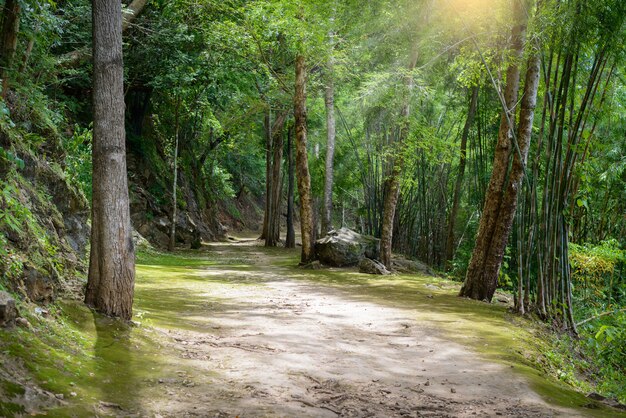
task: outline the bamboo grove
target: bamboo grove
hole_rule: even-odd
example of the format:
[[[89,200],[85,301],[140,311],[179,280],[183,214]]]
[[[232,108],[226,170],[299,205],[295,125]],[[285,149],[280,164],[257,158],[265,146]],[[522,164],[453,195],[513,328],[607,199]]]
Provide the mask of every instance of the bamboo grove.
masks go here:
[[[521,74],[519,98],[511,103],[512,132],[526,128],[529,142],[525,145],[529,160],[516,163],[522,144],[513,143],[502,179],[504,184],[516,175],[519,190],[511,199],[517,208],[511,221],[511,237],[498,265],[498,284],[514,286],[516,310],[521,313],[532,312],[576,333],[572,293],[586,285],[573,277],[568,249],[570,242],[601,242],[609,238],[624,239],[624,180],[619,178],[623,165],[624,121],[620,114],[623,105],[624,5],[619,2],[541,1],[536,3],[523,2],[527,28],[518,48],[518,57],[499,56],[487,45],[478,43],[460,48],[462,52],[445,63],[458,72],[433,78],[432,68],[443,69],[430,61],[433,51],[424,46],[433,34],[425,30],[417,36],[423,38],[416,73],[418,98],[411,112],[411,132],[402,150],[403,178],[394,227],[393,250],[422,259],[429,264],[463,273],[474,245],[473,237],[484,214],[485,197],[493,174],[494,147],[492,142],[498,131],[496,115],[501,114],[504,88],[508,78],[499,69],[513,62]],[[370,98],[380,99],[375,79],[363,95],[363,126],[357,134],[363,137],[361,143],[343,122],[347,139],[355,150],[360,146],[362,151],[357,154],[364,206],[355,221],[365,232],[377,235],[382,233],[387,180],[393,176],[394,161],[388,157],[402,133],[400,118],[402,103],[383,107]],[[529,97],[525,90],[530,63],[537,68],[537,104],[531,103],[535,116],[522,128],[524,100]],[[402,71],[398,70],[394,92],[402,88]],[[506,45],[512,38],[504,37],[495,41]],[[605,156],[610,160],[605,166],[598,162]]]
[[[604,6],[579,3],[572,6],[557,4],[555,12],[568,25],[555,25],[557,29],[541,42],[543,93],[541,112],[533,158],[527,170],[528,178],[520,200],[520,207],[516,219],[515,240],[518,283],[516,306],[520,312],[533,309],[545,318],[553,318],[575,330],[572,308],[572,281],[568,253],[568,241],[581,242],[585,239],[599,240],[602,236],[584,237],[580,224],[594,217],[585,202],[587,198],[581,187],[584,180],[584,164],[589,157],[595,142],[600,141],[598,128],[605,122],[606,108],[615,105],[611,99],[611,86],[617,64],[622,58],[620,31],[623,25],[624,13],[608,17]],[[587,13],[581,9],[595,7],[595,13]],[[601,217],[612,215],[606,211]]]

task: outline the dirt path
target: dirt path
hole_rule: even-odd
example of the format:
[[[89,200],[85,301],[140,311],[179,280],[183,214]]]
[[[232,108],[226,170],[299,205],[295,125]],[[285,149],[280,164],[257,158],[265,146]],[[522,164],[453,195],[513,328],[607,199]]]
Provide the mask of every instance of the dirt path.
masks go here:
[[[141,406],[139,415],[182,417],[268,417],[285,416],[330,417],[513,416],[517,417],[582,416],[581,410],[566,410],[549,405],[531,389],[525,379],[506,366],[486,361],[458,343],[436,336],[435,324],[417,320],[414,310],[396,308],[351,296],[332,287],[301,279],[295,269],[278,265],[280,259],[249,245],[214,245],[211,250],[219,265],[198,269],[187,280],[184,275],[169,287],[179,289],[168,293],[168,282],[162,282],[160,310],[137,303],[146,318],[161,316],[153,325],[166,336],[166,348],[176,356],[179,370],[170,369],[154,385],[155,397]],[[149,287],[142,290],[141,272],[138,278],[138,298],[150,299]],[[182,291],[187,283],[190,287],[187,296]]]

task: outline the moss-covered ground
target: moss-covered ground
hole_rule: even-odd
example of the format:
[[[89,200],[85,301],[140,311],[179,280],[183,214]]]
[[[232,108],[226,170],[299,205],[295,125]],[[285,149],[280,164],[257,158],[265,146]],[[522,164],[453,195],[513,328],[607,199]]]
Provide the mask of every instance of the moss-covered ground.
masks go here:
[[[421,324],[438,336],[468,347],[482,360],[504,364],[527,380],[532,388],[549,404],[578,410],[582,416],[626,416],[596,403],[548,374],[544,365],[554,342],[542,325],[509,313],[506,307],[457,298],[458,284],[438,277],[419,275],[368,276],[349,270],[332,269],[306,270],[297,267],[297,251],[238,245],[219,244],[201,250],[170,255],[143,253],[138,256],[134,324],[127,324],[94,314],[77,301],[63,301],[50,308],[47,316],[28,314],[31,329],[16,328],[0,331],[0,357],[5,365],[14,364],[15,372],[0,375],[0,415],[9,416],[26,411],[32,414],[45,413],[49,416],[68,416],[119,415],[119,410],[140,415],[155,397],[162,395],[158,388],[162,376],[187,372],[167,341],[167,330],[220,327],[213,319],[202,317],[203,307],[212,304],[215,308],[244,301],[225,299],[223,289],[242,286],[264,287],[263,277],[277,271],[289,280],[324,286],[347,300],[363,301],[406,310]],[[61,400],[35,402],[29,405],[20,400],[30,386],[38,386]],[[32,307],[22,306],[22,312],[33,312]]]

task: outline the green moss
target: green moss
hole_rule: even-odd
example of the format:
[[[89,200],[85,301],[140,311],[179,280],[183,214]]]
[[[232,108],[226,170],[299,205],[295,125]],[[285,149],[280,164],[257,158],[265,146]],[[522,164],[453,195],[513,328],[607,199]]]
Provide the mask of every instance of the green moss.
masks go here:
[[[204,267],[216,264],[216,263],[206,259],[206,257],[199,253],[180,253],[170,254],[155,252],[138,252],[136,263],[139,267],[143,266],[159,268],[170,267],[174,267],[181,271],[186,271],[190,268],[197,267]]]
[[[18,404],[10,402],[0,402],[0,416],[6,417],[10,417],[25,413],[25,409],[23,405]]]
[[[13,397],[24,394],[25,390],[23,386],[17,383],[6,380],[0,382],[0,386],[4,394],[9,397]]]
[[[47,319],[29,318],[32,325],[32,330],[15,329],[0,332],[0,349],[11,356],[24,359],[24,365],[41,387],[53,393],[63,394],[68,406],[50,411],[49,416],[93,416],[93,407],[100,401],[113,402],[122,406],[126,411],[141,413],[142,404],[157,396],[156,390],[158,378],[174,375],[181,367],[176,361],[176,356],[163,348],[159,335],[150,330],[140,327],[134,327],[122,322],[97,315],[78,302],[66,302],[59,305],[57,319]],[[77,396],[70,396],[71,391]]]
[[[143,253],[138,256],[135,307],[135,319],[144,325],[137,327],[97,315],[77,302],[66,302],[59,304],[60,321],[45,321],[41,324],[36,324],[37,333],[30,338],[24,332],[8,349],[13,355],[32,358],[30,370],[44,388],[54,393],[64,393],[69,404],[67,408],[54,409],[49,416],[64,416],[68,413],[80,416],[93,416],[93,405],[101,400],[120,404],[126,411],[141,413],[143,403],[162,395],[158,390],[158,380],[163,377],[172,376],[185,368],[178,361],[177,353],[168,352],[161,340],[162,336],[146,325],[152,325],[160,328],[195,329],[204,325],[211,326],[210,320],[198,317],[199,311],[211,300],[201,290],[206,284],[206,266],[212,264],[195,254],[173,255],[153,253]],[[224,285],[224,280],[216,276],[213,282],[217,285]],[[68,391],[76,392],[77,397],[68,398]],[[210,378],[212,373],[205,373],[203,378]]]
[[[232,286],[232,272],[250,269],[250,265],[240,256],[225,257],[216,252],[207,254],[214,260],[207,259],[206,253],[164,254],[155,253],[147,254],[139,254],[137,265],[135,312],[140,321],[148,325],[171,329],[186,329],[190,330],[207,329],[218,325],[210,318],[206,317],[206,306],[224,309],[237,302],[215,296],[210,290],[217,290],[225,286]],[[237,281],[237,285],[257,285],[257,279]]]
[[[135,317],[143,326],[135,327],[96,315],[77,302],[62,303],[51,315],[57,315],[57,320],[30,317],[33,330],[0,331],[0,349],[29,361],[25,363],[37,381],[48,391],[65,394],[68,406],[50,411],[48,416],[92,416],[94,404],[101,400],[117,403],[130,413],[142,413],[142,404],[163,395],[158,392],[158,379],[173,375],[182,368],[176,353],[167,351],[156,329],[179,329],[208,330],[223,325],[206,315],[207,309],[225,311],[241,308],[241,300],[229,300],[220,290],[234,286],[264,286],[263,279],[274,280],[277,274],[308,283],[318,283],[329,287],[346,299],[363,300],[411,311],[415,319],[443,338],[457,342],[472,349],[487,361],[497,362],[508,366],[528,380],[532,388],[551,404],[578,409],[582,414],[594,416],[626,416],[613,410],[580,408],[594,403],[564,384],[547,376],[542,367],[552,343],[545,338],[546,331],[541,325],[507,312],[506,307],[457,298],[458,284],[440,278],[421,275],[371,276],[340,269],[306,270],[297,267],[298,251],[257,247],[233,246],[226,251],[218,245],[211,245],[202,252],[187,252],[179,254],[139,253],[137,263]],[[70,391],[76,392],[77,397],[68,397]],[[207,373],[202,378],[211,378],[212,373]]]

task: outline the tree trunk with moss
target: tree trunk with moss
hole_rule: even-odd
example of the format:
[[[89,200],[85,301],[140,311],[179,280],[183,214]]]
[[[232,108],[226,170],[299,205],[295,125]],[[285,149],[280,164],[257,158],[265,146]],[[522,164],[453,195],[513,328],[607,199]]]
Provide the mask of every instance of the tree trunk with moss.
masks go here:
[[[9,75],[12,67],[17,46],[17,38],[19,30],[20,16],[21,7],[17,0],[6,0],[3,8],[2,21],[2,31],[0,41],[0,77],[2,80],[2,97],[5,98],[8,91],[10,78]]]
[[[93,24],[93,110],[94,114],[93,137],[93,191],[91,245],[90,260],[85,303],[101,313],[129,320],[132,316],[135,271],[134,258],[134,249],[131,231],[126,163],[122,43],[122,18],[120,4],[106,0],[92,0]]]
[[[408,73],[405,78],[406,89],[405,94],[404,104],[400,113],[400,124],[398,136],[396,141],[393,145],[392,162],[393,166],[392,171],[389,177],[385,182],[385,190],[382,219],[381,242],[381,261],[389,270],[391,267],[391,257],[392,249],[394,220],[400,189],[400,180],[402,172],[403,163],[402,154],[402,145],[408,136],[409,130],[410,96],[414,81],[411,73],[414,69],[418,58],[417,50],[414,50],[408,68]]]
[[[287,208],[287,216],[286,218],[287,228],[285,246],[287,248],[295,248],[295,239],[294,216],[294,197],[295,175],[295,170],[293,158],[293,127],[291,124],[287,130],[287,150],[288,172]]]
[[[327,121],[327,143],[325,165],[325,174],[324,193],[322,209],[321,224],[321,232],[322,236],[326,235],[332,228],[332,209],[333,205],[332,200],[334,173],[334,156],[335,150],[336,128],[334,104],[334,87],[332,69],[332,60],[328,66],[328,73],[325,91],[326,123]]]
[[[299,54],[296,58],[295,67],[295,85],[294,108],[296,139],[296,164],[298,191],[300,198],[300,214],[302,246],[301,259],[301,264],[306,264],[314,260],[313,242],[313,219],[311,185],[310,176],[308,165],[307,145],[306,78],[306,72],[305,59],[303,55]]]
[[[512,50],[513,60],[507,71],[507,81],[504,99],[505,108],[502,115],[494,159],[492,174],[487,191],[475,246],[460,295],[490,302],[496,289],[498,277],[505,250],[510,234],[517,205],[518,190],[523,179],[530,142],[539,77],[539,59],[535,54],[529,59],[520,115],[520,127],[516,148],[514,143],[515,115],[520,79],[519,61],[522,56],[527,17],[520,2],[516,2],[516,15],[518,23],[512,30]],[[513,162],[510,170],[511,158]]]
[[[473,123],[477,108],[479,87],[477,85],[472,87],[472,91],[468,113],[461,138],[460,149],[459,167],[455,183],[452,208],[451,208],[448,221],[448,226],[446,248],[445,261],[448,262],[454,257],[454,248],[456,243],[455,236],[455,232],[456,220],[458,213],[466,164],[467,154],[467,142],[469,135],[470,128]]]

